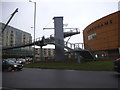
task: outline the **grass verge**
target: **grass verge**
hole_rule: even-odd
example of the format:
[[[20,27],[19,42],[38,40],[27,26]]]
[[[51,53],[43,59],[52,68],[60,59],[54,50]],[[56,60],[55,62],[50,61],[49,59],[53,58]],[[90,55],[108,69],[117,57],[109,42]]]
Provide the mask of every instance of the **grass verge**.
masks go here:
[[[113,71],[113,67],[114,67],[113,61],[109,60],[111,61],[107,60],[108,61],[101,60],[103,61],[94,61],[84,62],[79,64],[75,62],[40,62],[27,64],[23,65],[27,68],[37,68],[52,69],[67,69],[78,70],[82,70],[97,71]]]

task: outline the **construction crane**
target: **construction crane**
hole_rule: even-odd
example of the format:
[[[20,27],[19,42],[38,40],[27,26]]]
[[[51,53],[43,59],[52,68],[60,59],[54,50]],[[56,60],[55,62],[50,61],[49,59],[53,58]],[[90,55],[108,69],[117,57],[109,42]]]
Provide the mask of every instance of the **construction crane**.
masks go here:
[[[3,33],[9,23],[15,14],[17,11],[18,13],[18,7],[11,15],[10,19],[8,21],[5,25],[2,30],[2,34]]]

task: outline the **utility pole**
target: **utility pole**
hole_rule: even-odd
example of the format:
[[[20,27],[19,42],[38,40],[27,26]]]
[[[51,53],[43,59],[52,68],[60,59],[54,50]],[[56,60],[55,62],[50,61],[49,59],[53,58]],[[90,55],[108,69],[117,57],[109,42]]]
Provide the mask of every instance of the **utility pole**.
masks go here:
[[[33,63],[35,60],[35,36],[36,24],[36,2],[32,2],[31,0],[28,1],[34,3],[34,56]]]

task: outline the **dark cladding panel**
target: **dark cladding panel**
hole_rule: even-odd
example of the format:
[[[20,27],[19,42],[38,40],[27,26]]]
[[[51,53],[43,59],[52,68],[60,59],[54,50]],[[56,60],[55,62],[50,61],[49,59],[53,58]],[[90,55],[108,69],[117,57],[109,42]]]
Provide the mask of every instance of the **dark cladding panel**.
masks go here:
[[[63,26],[63,17],[54,17],[53,20],[54,18],[54,22],[55,32],[54,30],[55,34],[55,44],[56,42],[55,49],[55,60],[57,61],[61,61],[65,60],[64,55],[64,39]],[[57,46],[57,44],[58,44],[58,45]]]

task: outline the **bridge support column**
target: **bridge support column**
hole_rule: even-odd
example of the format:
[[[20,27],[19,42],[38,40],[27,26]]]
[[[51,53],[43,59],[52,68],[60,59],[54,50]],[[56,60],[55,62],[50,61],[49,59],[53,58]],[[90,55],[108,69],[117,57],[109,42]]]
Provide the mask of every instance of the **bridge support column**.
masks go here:
[[[43,61],[43,53],[42,46],[40,46],[40,61]]]
[[[55,17],[53,18],[54,20],[54,26],[55,30],[54,28],[55,32],[54,30],[55,34],[55,44],[56,42],[55,49],[55,61],[64,61],[65,60],[65,56],[63,55],[65,55],[64,50],[64,38],[63,25],[63,17]]]

